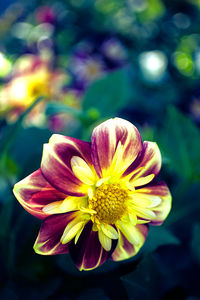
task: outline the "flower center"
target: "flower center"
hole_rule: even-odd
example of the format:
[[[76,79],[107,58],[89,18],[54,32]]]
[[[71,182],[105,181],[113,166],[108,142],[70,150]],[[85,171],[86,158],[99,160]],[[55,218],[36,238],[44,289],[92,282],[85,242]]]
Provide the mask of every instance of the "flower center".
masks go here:
[[[97,188],[94,195],[92,199],[89,200],[89,208],[93,209],[98,213],[94,215],[94,221],[101,222],[110,223],[114,223],[123,215],[126,208],[125,204],[125,200],[128,198],[128,194],[126,190],[122,189],[119,184],[102,184],[101,186]]]

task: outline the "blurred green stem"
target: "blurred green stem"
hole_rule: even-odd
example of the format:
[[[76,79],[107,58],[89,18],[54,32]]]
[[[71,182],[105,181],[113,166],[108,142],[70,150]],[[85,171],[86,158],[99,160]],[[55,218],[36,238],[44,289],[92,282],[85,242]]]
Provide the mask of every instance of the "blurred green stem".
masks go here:
[[[7,164],[9,156],[9,152],[12,145],[15,139],[17,134],[21,127],[22,123],[24,119],[40,101],[44,99],[44,97],[40,97],[22,114],[14,124],[12,124],[8,131],[9,132],[6,132],[1,141],[0,150],[1,154],[0,159],[0,172],[8,182],[9,186],[13,186],[12,185],[10,178],[10,175],[8,171]]]
[[[2,139],[1,146],[1,150],[2,156],[8,151],[13,142],[18,131],[21,127],[21,125],[24,119],[32,110],[38,103],[44,99],[44,97],[42,96],[37,99],[36,100],[31,106],[29,106],[25,112],[21,114],[17,121],[13,124],[12,125],[9,132],[8,133],[6,137]]]
[[[14,206],[12,191],[13,186],[11,174],[9,172],[7,168],[7,160],[9,156],[9,152],[14,140],[15,140],[17,134],[21,127],[22,123],[24,119],[39,102],[45,98],[40,96],[19,118],[9,129],[9,130],[2,139],[0,149],[1,153],[0,162],[0,169],[1,173],[6,180],[9,188],[10,194],[8,198],[4,201],[1,209],[0,218],[0,242],[1,248],[4,254],[5,259],[8,272],[11,273],[14,266],[15,244],[16,234],[20,227],[25,214],[19,215],[16,221],[13,229],[11,229],[12,225],[11,224]]]

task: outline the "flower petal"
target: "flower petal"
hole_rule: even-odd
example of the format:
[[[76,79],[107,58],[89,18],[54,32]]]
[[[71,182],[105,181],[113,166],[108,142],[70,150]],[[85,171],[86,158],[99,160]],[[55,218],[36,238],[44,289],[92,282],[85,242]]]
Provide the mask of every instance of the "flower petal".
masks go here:
[[[156,176],[157,176],[160,170],[161,166],[161,156],[160,151],[156,143],[152,142],[147,142],[146,140],[143,144],[143,150],[142,152],[135,162],[127,169],[123,175],[123,176],[127,176],[127,174],[130,179],[130,181],[134,186],[134,181],[138,180],[137,186],[148,183],[150,181]],[[139,182],[140,177],[141,178],[141,182]],[[154,173],[154,176],[150,175]]]
[[[27,211],[33,215],[38,218],[43,219],[49,215],[42,209],[47,205],[53,202],[58,202],[66,198],[66,195],[57,190],[52,186],[48,183],[42,174],[40,169],[39,169],[19,182],[15,184],[13,192],[15,196],[20,203]]]
[[[130,205],[131,203],[130,208],[129,210],[131,211],[132,209],[132,213],[137,215],[137,217],[142,218],[142,219],[150,221],[150,220],[154,220],[156,217],[155,213],[151,210],[151,209],[138,206],[134,205],[133,206],[131,202]]]
[[[145,177],[133,178],[133,180],[131,182],[134,187],[136,187],[140,186],[145,185],[152,181],[155,176],[154,174],[149,174],[151,175],[143,176]]]
[[[96,172],[93,172],[92,170],[85,161],[81,158],[77,156],[73,156],[71,160],[71,165],[73,172],[78,179],[82,182],[88,185],[93,185],[95,182],[96,176]]]
[[[120,230],[130,243],[135,245],[137,246],[141,243],[140,239],[140,235],[138,233],[137,227],[132,225],[131,223],[123,222],[118,220],[116,223],[117,228]]]
[[[134,205],[146,208],[150,208],[158,206],[161,202],[162,201],[160,197],[158,196],[148,194],[140,193],[140,190],[142,189],[139,189],[134,192],[136,193],[132,193],[132,197],[131,201]]]
[[[161,201],[157,206],[151,208],[155,215],[154,219],[148,224],[155,225],[161,225],[169,213],[169,212],[171,208],[171,202],[172,198],[169,190],[167,186],[164,182],[158,182],[140,189],[136,190],[141,196],[143,194],[146,199],[149,195],[149,199],[152,201],[152,196],[158,197],[162,200]]]
[[[91,150],[90,143],[78,140],[70,137],[66,137],[58,134],[54,134],[50,139],[48,144],[44,144],[43,156],[42,158],[41,169],[44,176],[49,182],[53,186],[62,192],[74,196],[82,196],[86,193],[85,189],[85,185],[76,177],[72,170],[71,165],[71,160],[73,156],[78,156],[85,160],[88,165],[91,165]]]
[[[118,239],[118,233],[114,227],[108,224],[102,224],[100,225],[101,229],[105,235],[107,235],[109,238],[114,239]]]
[[[46,218],[43,223],[40,229],[38,236],[34,245],[34,249],[36,253],[44,255],[48,255],[61,254],[67,253],[69,252],[68,248],[68,244],[62,244],[60,240],[67,225],[79,216],[80,212],[69,212],[71,213],[67,213],[60,215],[53,215]]]
[[[135,237],[134,239],[138,241],[137,244],[132,244],[125,236],[122,232],[119,232],[119,237],[117,246],[111,256],[111,259],[115,261],[118,261],[127,259],[137,254],[137,253],[143,245],[146,239],[146,237],[148,233],[148,226],[146,225],[138,225],[136,226],[135,226],[133,231],[132,233]]]
[[[64,244],[65,244],[72,240],[78,233],[79,236],[79,232],[82,232],[83,226],[84,228],[86,222],[85,221],[81,221],[77,223],[72,227],[70,225],[70,230],[68,227],[70,224],[69,223],[65,230],[61,238],[61,243]]]
[[[65,244],[72,240],[78,233],[79,236],[79,232],[82,232],[82,230],[86,223],[90,220],[90,216],[89,214],[77,213],[77,217],[68,224],[65,229],[61,238],[61,243],[64,244]]]
[[[88,222],[84,228],[79,238],[77,243],[70,243],[69,248],[70,254],[73,260],[79,269],[80,270],[90,270],[95,268],[101,265],[108,259],[115,248],[117,243],[116,240],[112,241],[112,246],[110,251],[108,251],[104,250],[100,242],[99,243],[98,231],[93,231],[92,228],[93,225],[92,222]]]
[[[142,150],[142,140],[139,132],[136,127],[129,122],[125,120],[118,118],[113,118],[115,119],[110,119],[95,128],[92,134],[92,158],[94,166],[99,177],[106,177],[110,175],[119,176],[125,171],[125,169],[131,165]]]
[[[105,234],[104,233],[102,230],[99,230],[98,233],[99,240],[102,246],[106,251],[110,251],[111,249],[112,243],[112,239]]]
[[[57,214],[64,213],[72,211],[79,210],[83,207],[86,207],[87,203],[87,198],[85,197],[74,197],[71,196],[67,197],[62,201],[53,202],[47,205],[43,208],[43,212],[44,212],[49,215],[52,214]]]

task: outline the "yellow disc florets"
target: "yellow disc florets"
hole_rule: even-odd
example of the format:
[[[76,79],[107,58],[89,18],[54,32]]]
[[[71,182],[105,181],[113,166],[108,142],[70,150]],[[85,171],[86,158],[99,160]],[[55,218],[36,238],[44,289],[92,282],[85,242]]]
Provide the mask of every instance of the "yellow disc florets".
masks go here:
[[[122,189],[119,184],[102,184],[101,186],[97,188],[94,195],[92,199],[89,200],[89,208],[90,208],[96,211],[95,218],[96,221],[112,224],[116,222],[124,213],[126,208],[125,204],[125,200],[128,198],[128,194],[126,190]]]

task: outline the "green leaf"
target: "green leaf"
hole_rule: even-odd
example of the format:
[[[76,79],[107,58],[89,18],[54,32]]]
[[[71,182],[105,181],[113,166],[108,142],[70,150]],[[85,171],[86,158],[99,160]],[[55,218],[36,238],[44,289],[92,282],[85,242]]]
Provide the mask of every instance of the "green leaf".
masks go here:
[[[184,181],[186,182],[180,182],[180,183],[173,191],[173,204],[171,212],[166,220],[164,224],[164,226],[171,226],[177,224],[181,222],[183,226],[187,226],[192,223],[199,220],[200,206],[199,199],[198,195],[200,194],[200,187],[199,182],[194,182],[192,183],[188,181],[188,182]]]
[[[21,173],[28,173],[27,174],[36,169],[39,168],[41,160],[42,154],[43,144],[48,142],[49,139],[51,135],[51,134],[50,130],[33,127],[29,127],[22,130],[17,133],[13,142],[12,148],[10,152],[10,153],[15,161],[19,162],[19,166],[21,170],[20,174]]]
[[[128,295],[128,299],[133,300],[148,300],[148,294],[146,288],[141,285],[143,284],[138,284],[134,282],[132,281],[134,280],[125,279],[127,278],[122,278],[122,281]]]
[[[192,252],[194,256],[194,257],[199,264],[200,264],[200,223],[196,223],[193,228],[192,235],[191,248]]]
[[[89,109],[86,113],[80,110],[78,110],[74,108],[61,103],[55,102],[49,102],[46,107],[46,115],[48,116],[52,116],[58,114],[64,113],[72,115],[72,116],[80,121],[81,121],[82,125],[87,127],[88,126],[98,119],[99,115],[99,112],[95,109]]]
[[[145,127],[142,127],[140,132],[142,137],[143,141],[154,141],[155,137],[155,130],[154,128],[147,125],[143,126]]]
[[[76,109],[58,102],[48,102],[46,108],[46,113],[49,117],[50,116],[62,113],[68,113],[76,117],[80,117],[82,113],[82,112]]]
[[[5,239],[6,237],[9,233],[10,226],[11,224],[11,220],[13,209],[13,204],[14,206],[13,199],[10,194],[11,193],[8,193],[6,201],[4,201],[0,214],[0,244],[5,242]]]
[[[127,275],[126,275],[121,278],[129,297],[129,299],[133,300],[148,299],[161,299],[161,283],[163,282],[162,277],[155,262],[153,257],[150,255],[146,255],[140,262],[137,266],[135,270]],[[158,287],[158,283],[159,281],[159,285]]]
[[[168,230],[162,227],[151,226],[148,234],[147,239],[143,248],[143,251],[148,253],[151,252],[155,251],[158,247],[165,245],[172,244],[176,245],[180,244],[180,243],[179,239]]]
[[[199,131],[193,122],[173,107],[170,107],[163,127],[158,133],[157,140],[163,154],[164,159],[168,161],[170,169],[174,172],[180,177],[185,179],[196,180],[200,180],[200,153],[199,149],[200,135]]]
[[[109,300],[109,297],[105,294],[104,290],[100,288],[95,288],[95,287],[93,288],[87,288],[83,291],[80,294],[77,298],[77,300],[84,300],[93,299],[100,300],[104,299],[105,300]]]
[[[36,105],[44,99],[44,97],[39,97],[32,105],[28,107],[26,111],[20,115],[16,122],[9,126],[7,126],[5,133],[1,139],[0,150],[1,153],[3,153],[7,152],[12,144],[13,140],[14,140],[17,133],[21,128],[21,125],[24,119],[32,110]]]
[[[13,158],[5,154],[3,155],[2,156],[0,162],[0,176],[2,175],[6,176],[15,175],[18,173],[19,169],[19,167],[17,163],[12,159]]]
[[[127,105],[129,99],[130,91],[130,85],[127,74],[125,68],[111,73],[96,81],[89,87],[83,99],[83,109],[86,113],[92,109],[97,110],[101,116],[106,117],[111,116],[115,116],[118,111]]]

